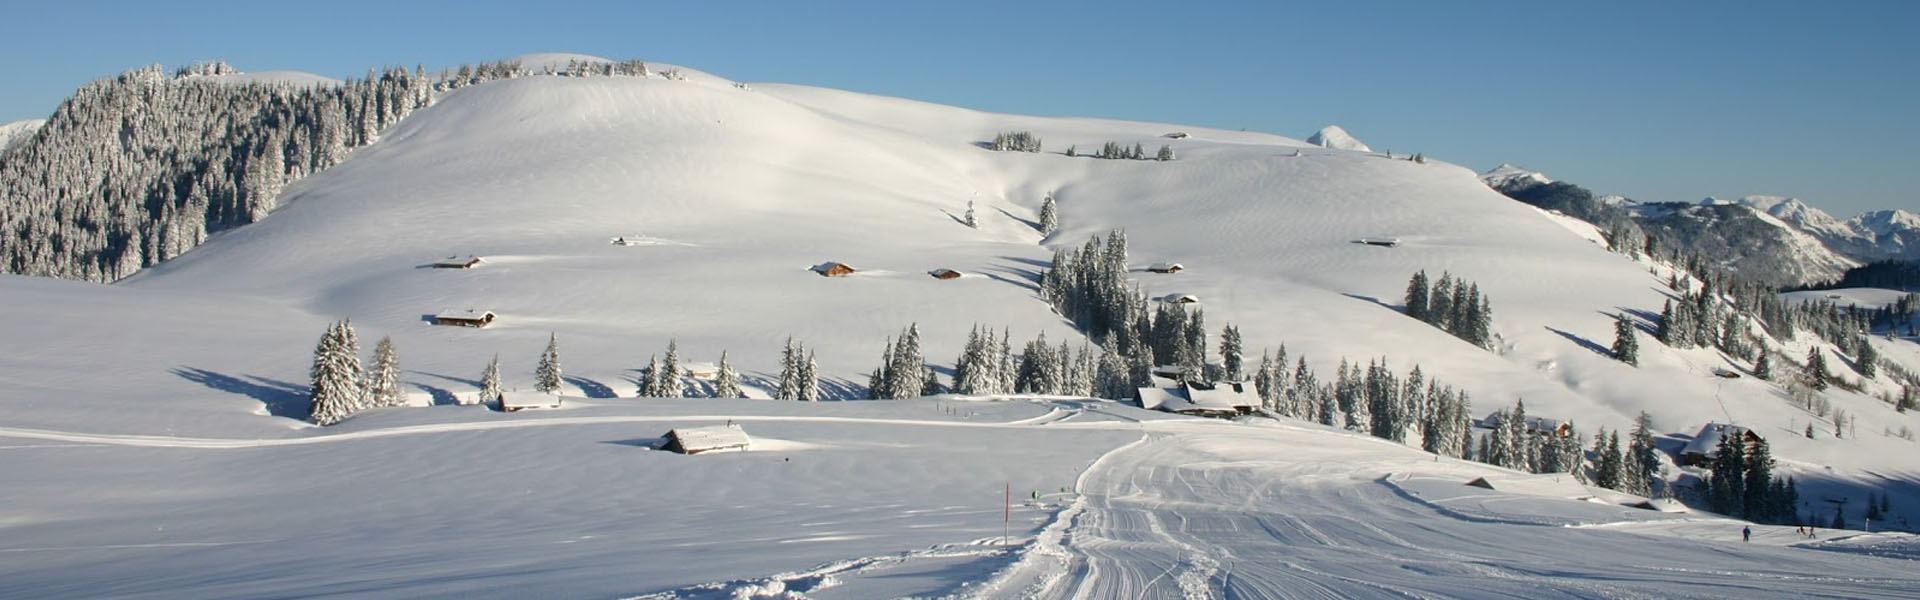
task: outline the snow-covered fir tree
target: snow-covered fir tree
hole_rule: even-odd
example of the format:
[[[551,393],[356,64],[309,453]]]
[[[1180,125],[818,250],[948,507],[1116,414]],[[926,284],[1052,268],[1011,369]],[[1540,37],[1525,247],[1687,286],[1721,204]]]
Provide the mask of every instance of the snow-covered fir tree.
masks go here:
[[[971,228],[978,228],[975,210],[975,203],[971,198],[968,202],[964,217],[964,221],[965,225]]]
[[[1057,205],[1053,196],[1050,192],[1044,197],[1038,220],[1038,230],[1044,235],[1051,235],[1059,226]]]
[[[818,401],[820,391],[817,370],[817,364],[813,351],[808,351],[799,373],[799,395],[798,400],[808,402]]]
[[[549,343],[544,350],[536,367],[535,378],[536,382],[535,387],[536,391],[552,394],[558,393],[562,385],[562,370],[557,348],[557,336],[550,333]]]
[[[1616,338],[1611,349],[1612,354],[1615,359],[1628,364],[1638,366],[1638,346],[1633,325],[1624,314],[1616,315],[1615,330]]]
[[[360,368],[356,347],[351,346],[350,324],[343,321],[331,324],[316,346],[310,374],[309,419],[316,424],[324,426],[337,423],[351,416],[361,406]]]
[[[1426,272],[1422,270],[1415,273],[1410,280],[1405,295],[1404,303],[1407,316],[1424,321],[1429,319],[1429,291],[1430,284]]]
[[[1771,352],[1763,348],[1760,350],[1753,367],[1753,376],[1762,380],[1771,380],[1773,375],[1770,356]]]
[[[659,396],[673,398],[684,397],[686,390],[683,375],[683,370],[677,348],[677,340],[670,339],[663,365],[661,364]]]
[[[1624,465],[1624,482],[1626,487],[1623,491],[1649,497],[1658,489],[1664,486],[1659,451],[1655,445],[1652,418],[1647,412],[1643,411],[1637,415],[1629,439]]]
[[[1221,355],[1225,378],[1230,381],[1242,381],[1246,379],[1244,371],[1243,344],[1239,330],[1234,326],[1229,324],[1224,327],[1222,332],[1219,351]]]
[[[1806,377],[1808,385],[1815,390],[1823,391],[1827,389],[1832,376],[1827,367],[1823,351],[1817,346],[1810,350],[1807,358]]]
[[[497,402],[501,399],[502,393],[500,378],[500,366],[497,353],[483,371],[481,378],[481,390],[476,398],[476,404],[489,404]]]
[[[395,348],[389,336],[383,336],[376,346],[373,368],[369,372],[366,387],[366,395],[371,406],[384,407],[403,406],[405,401],[399,388],[399,376],[400,372]]]
[[[1164,162],[1175,160],[1175,154],[1169,145],[1162,145],[1156,154],[1156,160]]]
[[[804,354],[803,347],[798,344],[789,336],[782,350],[781,368],[776,398],[782,400],[799,400],[801,396]]]
[[[745,396],[742,390],[739,374],[730,363],[728,353],[723,350],[716,369],[717,370],[713,392],[713,398],[741,398]]]
[[[908,398],[917,397],[925,387],[926,362],[921,351],[920,332],[916,323],[912,323],[900,336],[899,343],[894,346],[888,370],[887,390],[890,398]]]
[[[649,356],[649,362],[641,371],[638,395],[642,397],[658,398],[666,396],[663,369],[657,354]]]

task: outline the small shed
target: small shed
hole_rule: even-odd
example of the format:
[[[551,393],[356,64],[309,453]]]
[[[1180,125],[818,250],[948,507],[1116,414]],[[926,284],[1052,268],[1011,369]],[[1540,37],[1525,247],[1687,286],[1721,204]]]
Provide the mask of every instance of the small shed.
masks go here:
[[[1174,139],[1186,139],[1190,135],[1184,132],[1179,132],[1171,132],[1163,135],[1163,137]]]
[[[1401,242],[1397,237],[1365,237],[1355,241],[1362,244],[1374,246],[1389,247],[1397,247]]]
[[[1162,262],[1160,263],[1154,263],[1147,268],[1147,271],[1155,273],[1164,273],[1168,274],[1177,273],[1185,268],[1180,263],[1172,263]]]
[[[469,269],[479,265],[483,262],[480,257],[469,255],[464,257],[455,255],[444,258],[436,261],[430,265],[434,268],[449,269]]]
[[[705,452],[725,450],[748,450],[751,438],[737,425],[730,424],[703,427],[679,428],[668,431],[663,437],[664,443],[660,449],[691,455]]]
[[[811,268],[811,270],[823,276],[830,277],[844,276],[854,273],[855,269],[843,263],[830,261],[822,263]]]
[[[462,326],[478,328],[483,328],[493,323],[497,315],[489,310],[464,309],[466,310],[447,310],[434,315],[431,320],[434,325],[453,326]]]
[[[1680,463],[1687,466],[1709,466],[1716,455],[1720,439],[1724,436],[1734,438],[1741,442],[1744,446],[1743,450],[1750,455],[1762,438],[1748,428],[1736,425],[1709,422],[1703,427],[1681,452]]]
[[[562,404],[561,397],[552,393],[509,391],[502,393],[497,402],[499,410],[503,412],[515,412],[527,409],[539,409],[560,408]]]
[[[961,277],[962,273],[955,270],[944,268],[940,268],[928,272],[934,278],[944,280],[955,279]]]
[[[1173,294],[1162,298],[1163,302],[1171,304],[1189,304],[1198,303],[1199,299],[1196,295],[1190,294]]]
[[[611,245],[624,246],[636,246],[641,245],[641,241],[638,238],[638,236],[616,236],[610,240]]]

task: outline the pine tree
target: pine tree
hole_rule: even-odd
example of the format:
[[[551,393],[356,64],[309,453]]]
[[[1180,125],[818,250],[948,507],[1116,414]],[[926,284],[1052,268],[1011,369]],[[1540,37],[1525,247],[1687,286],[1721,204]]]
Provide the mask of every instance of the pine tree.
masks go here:
[[[1770,380],[1772,377],[1771,359],[1769,357],[1771,352],[1763,348],[1759,351],[1759,355],[1754,364],[1753,369],[1753,376],[1762,380]]]
[[[1453,294],[1452,289],[1453,283],[1449,273],[1444,272],[1433,286],[1428,297],[1428,307],[1425,313],[1425,320],[1436,327],[1445,330],[1451,329],[1450,320],[1453,309]]]
[[[642,369],[641,378],[641,384],[638,395],[642,397],[658,398],[666,397],[663,370],[658,355],[650,355],[648,365]]]
[[[745,397],[740,385],[740,379],[738,374],[729,362],[728,354],[724,349],[717,365],[717,372],[712,395],[717,398],[740,398]]]
[[[683,377],[683,371],[677,349],[677,340],[670,339],[661,376],[661,396],[671,398],[683,397],[686,391]]]
[[[1653,436],[1653,427],[1650,415],[1642,410],[1636,418],[1633,429],[1630,433],[1630,439],[1626,461],[1626,480],[1629,486],[1626,491],[1644,496],[1651,496],[1655,488],[1654,481],[1664,481],[1661,472],[1661,464]]]
[[[366,393],[374,406],[401,406],[405,404],[399,388],[399,367],[393,343],[389,337],[384,336],[376,346],[374,362],[366,387]]]
[[[359,405],[360,388],[357,362],[346,345],[345,322],[331,324],[317,344],[310,373],[310,391],[309,418],[313,423],[324,426],[335,424],[351,416]]]
[[[887,388],[889,398],[908,398],[915,397],[926,387],[924,378],[926,370],[926,364],[920,348],[920,334],[917,323],[913,323],[901,336],[898,344],[894,347],[889,368]]]
[[[1245,381],[1243,351],[1241,336],[1238,328],[1230,324],[1223,329],[1220,345],[1220,351],[1225,372],[1225,378],[1230,381]]]
[[[1057,208],[1053,195],[1049,193],[1044,198],[1039,216],[1038,229],[1044,235],[1051,235],[1059,226]]]
[[[869,376],[868,387],[868,399],[874,400],[889,399],[895,397],[891,388],[893,381],[892,372],[896,350],[892,338],[888,338],[884,346],[879,363]]]
[[[782,351],[782,358],[777,399],[784,400],[799,400],[801,396],[802,355],[800,347],[789,336]]]
[[[1774,503],[1767,493],[1772,489],[1772,470],[1774,462],[1770,455],[1769,445],[1763,438],[1755,443],[1751,454],[1744,457],[1743,489],[1745,493],[1742,499],[1745,516],[1751,520],[1770,522],[1777,518],[1771,512]]]
[[[1814,390],[1823,391],[1828,388],[1831,376],[1827,368],[1823,352],[1816,346],[1811,349],[1807,358],[1807,369],[1806,374],[1809,384]]]
[[[808,351],[804,362],[800,370],[799,401],[813,402],[819,400],[819,382],[817,372],[817,364],[813,351]]]
[[[1614,358],[1627,364],[1637,366],[1638,362],[1637,354],[1638,347],[1633,324],[1622,314],[1616,317],[1615,329],[1616,337],[1611,350]]]
[[[1596,459],[1594,484],[1609,489],[1617,489],[1621,487],[1623,475],[1617,433],[1613,433],[1609,438],[1609,433],[1603,428],[1596,434],[1592,452]]]
[[[937,373],[931,365],[925,368],[922,388],[920,389],[919,396],[924,397],[937,395],[943,393],[943,389],[939,382]]]
[[[1156,160],[1164,162],[1175,160],[1175,156],[1174,152],[1169,145],[1163,145],[1158,151],[1156,155]]]
[[[1410,280],[1405,295],[1406,314],[1410,317],[1424,321],[1428,320],[1429,302],[1429,284],[1428,277],[1424,270],[1415,273]]]
[[[978,224],[976,218],[974,201],[969,199],[965,214],[964,221],[965,225],[971,228],[977,228]]]
[[[549,343],[544,350],[537,366],[535,375],[536,381],[535,389],[541,393],[558,394],[562,384],[562,370],[557,351],[557,337],[551,333]]]
[[[1879,357],[1878,352],[1874,349],[1867,336],[1862,335],[1858,345],[1857,357],[1858,367],[1857,372],[1865,379],[1872,379],[1877,377]]]
[[[502,395],[500,379],[500,367],[498,357],[496,353],[483,372],[481,379],[481,390],[477,399],[478,404],[490,404],[499,402]]]

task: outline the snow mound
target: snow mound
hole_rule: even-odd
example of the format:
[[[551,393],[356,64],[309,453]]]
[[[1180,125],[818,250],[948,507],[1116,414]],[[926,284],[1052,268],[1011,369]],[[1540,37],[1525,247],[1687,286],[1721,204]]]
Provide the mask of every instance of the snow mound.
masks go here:
[[[1309,143],[1327,148],[1367,152],[1373,151],[1368,146],[1337,125],[1328,125],[1305,140]]]

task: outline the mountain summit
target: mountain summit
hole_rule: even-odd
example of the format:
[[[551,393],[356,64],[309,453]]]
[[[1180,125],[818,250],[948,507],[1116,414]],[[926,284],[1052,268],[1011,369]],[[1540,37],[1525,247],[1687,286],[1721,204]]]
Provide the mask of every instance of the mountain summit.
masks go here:
[[[1329,125],[1316,132],[1305,141],[1309,143],[1327,148],[1367,152],[1372,152],[1371,148],[1350,134],[1338,125]]]

